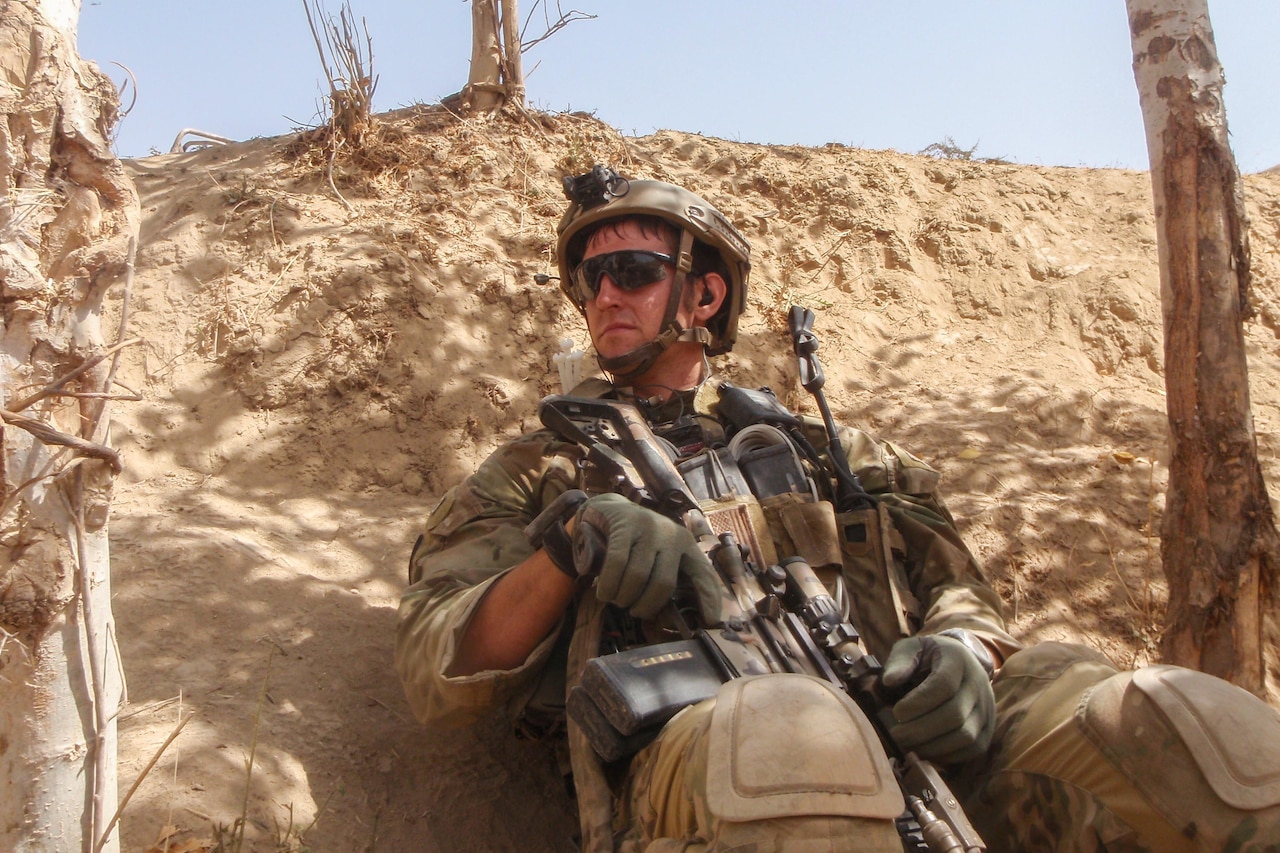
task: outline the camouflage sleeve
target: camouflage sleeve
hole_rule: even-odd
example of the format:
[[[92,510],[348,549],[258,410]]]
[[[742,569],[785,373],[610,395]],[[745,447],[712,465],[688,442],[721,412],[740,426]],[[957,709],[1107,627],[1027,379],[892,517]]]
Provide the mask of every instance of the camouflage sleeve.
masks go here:
[[[892,442],[878,441],[860,430],[842,428],[840,439],[851,466],[866,490],[879,496],[903,539],[905,568],[911,592],[921,604],[923,622],[918,633],[933,634],[948,628],[963,628],[982,638],[1004,660],[1022,645],[1008,633],[999,596],[989,584],[981,568],[963,540],[938,490],[940,474],[926,463]]]
[[[467,725],[526,691],[548,657],[555,638],[555,631],[517,668],[505,671],[487,671],[464,677],[448,675],[457,646],[478,603],[501,575],[533,553],[522,531],[543,506],[571,486],[575,472],[571,456],[546,433],[533,433],[501,447],[471,476],[446,494],[427,519],[425,530],[410,558],[410,585],[400,598],[394,662],[412,709],[425,725],[444,727]]]

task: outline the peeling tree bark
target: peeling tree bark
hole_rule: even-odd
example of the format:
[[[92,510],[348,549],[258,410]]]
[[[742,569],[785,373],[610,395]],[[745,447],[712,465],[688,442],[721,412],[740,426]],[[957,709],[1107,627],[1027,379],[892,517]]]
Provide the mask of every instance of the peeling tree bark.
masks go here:
[[[517,0],[501,0],[501,24],[503,39],[505,93],[508,100],[517,106],[523,108],[525,101],[525,83],[523,78],[521,44],[517,6]]]
[[[499,34],[498,0],[472,0],[473,40],[470,70],[467,86],[463,91],[465,101],[470,109],[481,111],[497,110],[504,102],[501,70],[502,66],[502,44]]]
[[[1242,183],[1228,142],[1222,78],[1205,0],[1127,0],[1134,61],[1151,162],[1161,274],[1166,385],[1171,447],[1170,479],[1162,535],[1162,556],[1171,591],[1162,649],[1164,660],[1216,674],[1265,698],[1269,679],[1275,685],[1276,580],[1280,543],[1259,462],[1251,414],[1243,325],[1249,310],[1250,261]]]
[[[75,54],[79,0],[0,0],[0,331],[0,630],[0,775],[6,785],[0,800],[0,850],[30,853],[119,849],[115,834],[103,834],[116,808],[115,715],[121,701],[123,678],[112,634],[107,528],[110,489],[120,461],[107,445],[106,399],[110,362],[103,360],[51,391],[49,385],[86,364],[102,345],[100,322],[104,291],[124,274],[140,220],[137,193],[107,141],[116,119],[117,94],[110,80]]]
[[[493,112],[508,104],[523,110],[525,98],[525,86],[523,77],[517,6],[517,0],[472,0],[473,39],[470,71],[467,85],[462,92],[462,106],[468,111]]]

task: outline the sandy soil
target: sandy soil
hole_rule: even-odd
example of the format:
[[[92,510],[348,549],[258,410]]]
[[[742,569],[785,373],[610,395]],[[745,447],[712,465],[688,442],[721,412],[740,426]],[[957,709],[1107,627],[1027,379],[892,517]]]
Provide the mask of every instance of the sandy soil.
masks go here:
[[[608,161],[634,176],[674,180],[704,195],[744,228],[755,249],[749,310],[727,376],[741,384],[772,386],[794,409],[815,410],[796,382],[783,317],[793,302],[815,308],[829,395],[838,418],[899,441],[942,469],[949,504],[1006,602],[1014,633],[1029,641],[1063,637],[1092,644],[1126,666],[1152,659],[1166,591],[1159,567],[1159,519],[1166,479],[1159,289],[1149,182],[1144,172],[1025,167],[843,148],[765,147],[671,132],[630,139],[584,115],[540,117],[540,127],[505,120],[466,121],[424,107],[384,116],[378,138],[361,158],[337,163],[331,190],[322,157],[294,136],[130,162],[145,211],[130,330],[147,341],[131,351],[123,380],[146,398],[114,409],[114,439],[127,458],[111,521],[116,611],[131,700],[121,723],[121,790],[128,788],[182,715],[195,716],[141,786],[124,815],[124,849],[204,850],[243,813],[248,849],[338,851],[566,850],[575,827],[569,802],[540,745],[516,741],[498,719],[475,731],[430,733],[413,721],[390,665],[395,613],[410,544],[435,499],[504,439],[533,424],[536,400],[560,389],[551,358],[563,338],[586,341],[579,317],[533,274],[550,271],[555,224],[564,205],[558,176]],[[1258,317],[1248,326],[1255,423],[1265,474],[1280,484],[1280,174],[1248,176]]]

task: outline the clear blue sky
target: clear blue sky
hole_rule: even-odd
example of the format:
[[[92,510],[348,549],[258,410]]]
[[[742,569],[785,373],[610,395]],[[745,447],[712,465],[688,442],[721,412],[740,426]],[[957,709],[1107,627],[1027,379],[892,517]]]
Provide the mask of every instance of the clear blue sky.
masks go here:
[[[748,142],[817,145],[833,142],[859,147],[915,152],[947,137],[981,155],[1030,164],[1147,169],[1147,154],[1132,68],[1124,0],[650,0],[562,0],[562,6],[598,16],[573,24],[524,55],[529,102],[542,110],[587,110],[630,135],[670,128]],[[212,0],[196,3],[155,0],[85,0],[80,21],[80,51],[119,81],[125,76],[112,62],[128,66],[138,78],[138,102],[118,132],[118,153],[131,157],[169,149],[179,131],[190,127],[236,139],[278,135],[317,123],[327,88],[300,0]],[[365,18],[373,42],[376,112],[438,100],[460,89],[467,79],[470,45],[469,0],[349,0],[354,15]],[[1242,171],[1251,173],[1280,164],[1280,8],[1279,0],[1210,0],[1210,12],[1227,83],[1225,95],[1233,148]],[[539,6],[529,34],[545,31]],[[326,11],[336,17],[341,0],[326,0]],[[534,8],[531,0],[521,0],[522,16]]]

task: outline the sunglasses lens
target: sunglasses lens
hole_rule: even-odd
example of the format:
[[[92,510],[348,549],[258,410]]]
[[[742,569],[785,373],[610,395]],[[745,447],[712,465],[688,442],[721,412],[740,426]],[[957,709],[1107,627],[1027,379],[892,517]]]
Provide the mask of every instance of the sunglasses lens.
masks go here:
[[[625,291],[634,291],[662,280],[667,276],[667,266],[673,263],[672,257],[660,253],[636,250],[607,253],[591,257],[581,262],[574,274],[575,281],[585,298],[594,298],[598,295],[602,276],[607,274],[617,287]]]

